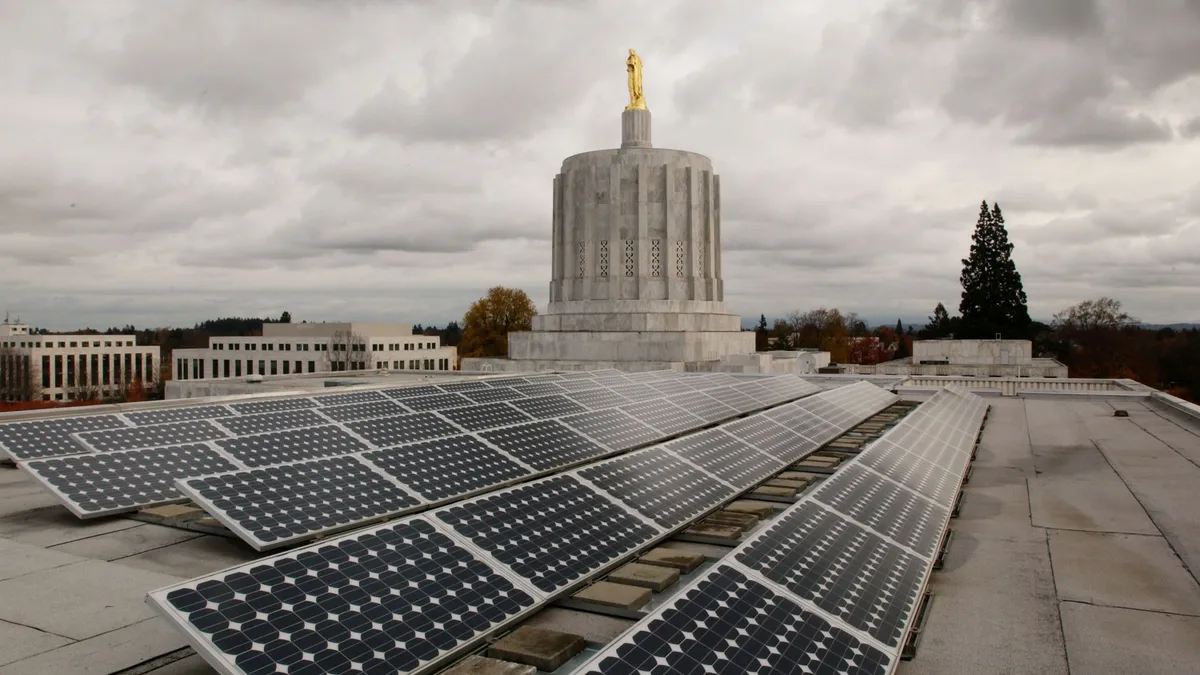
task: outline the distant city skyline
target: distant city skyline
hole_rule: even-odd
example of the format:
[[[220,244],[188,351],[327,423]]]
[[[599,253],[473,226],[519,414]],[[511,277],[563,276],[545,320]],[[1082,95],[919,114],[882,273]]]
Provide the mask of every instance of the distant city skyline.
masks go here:
[[[117,324],[184,326],[220,315],[317,317],[445,323],[496,284],[523,289],[544,309],[550,275],[551,185],[564,156],[619,144],[619,115],[628,100],[624,59],[632,46],[643,59],[645,101],[654,114],[654,145],[704,152],[721,175],[723,268],[729,310],[747,317],[832,306],[873,317],[929,315],[940,300],[953,312],[980,199],[1002,206],[1033,316],[1044,318],[1084,300],[1110,295],[1143,322],[1195,321],[1200,299],[1200,189],[1194,169],[1200,144],[1200,12],[1183,2],[986,0],[965,3],[853,0],[838,3],[674,1],[434,3],[304,3],[281,0],[235,3],[44,0],[7,6],[0,27],[0,125],[7,131],[0,158],[0,302],[29,320],[56,329]]]

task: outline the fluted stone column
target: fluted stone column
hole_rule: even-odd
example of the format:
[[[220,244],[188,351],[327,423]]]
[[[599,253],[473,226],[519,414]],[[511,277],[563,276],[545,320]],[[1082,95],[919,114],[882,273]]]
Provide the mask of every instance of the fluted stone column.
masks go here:
[[[646,109],[632,109],[623,111],[622,118],[622,149],[633,148],[651,148],[651,112]]]

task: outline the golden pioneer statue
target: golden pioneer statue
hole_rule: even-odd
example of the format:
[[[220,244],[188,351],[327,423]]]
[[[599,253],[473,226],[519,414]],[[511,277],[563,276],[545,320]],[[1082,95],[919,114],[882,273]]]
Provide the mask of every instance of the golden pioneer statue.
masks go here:
[[[642,83],[642,63],[640,58],[637,54],[634,49],[629,49],[629,55],[626,61],[628,77],[628,86],[630,97],[630,102],[626,109],[627,110],[639,109],[643,110],[647,109],[643,94]]]

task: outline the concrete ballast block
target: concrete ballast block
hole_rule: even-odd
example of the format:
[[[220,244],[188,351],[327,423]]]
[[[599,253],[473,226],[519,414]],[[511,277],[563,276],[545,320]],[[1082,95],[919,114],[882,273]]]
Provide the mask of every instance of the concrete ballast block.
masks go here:
[[[676,569],[683,573],[690,573],[702,564],[704,560],[704,555],[697,553],[691,553],[674,549],[656,548],[648,552],[640,558],[639,562],[649,565],[654,565]]]
[[[575,594],[572,598],[582,601],[629,610],[636,610],[648,603],[652,595],[648,588],[604,581],[600,581]]]
[[[638,563],[629,563],[612,573],[608,578],[612,582],[649,589],[659,593],[679,581],[680,573],[678,569]]]
[[[771,514],[776,508],[770,503],[752,500],[737,500],[726,506],[724,510],[747,513],[757,516],[759,518],[764,518]]]
[[[501,659],[531,666],[547,672],[555,670],[572,657],[585,649],[586,643],[582,637],[576,635],[526,626],[522,626],[492,645],[488,651],[488,656],[494,659]]]
[[[532,665],[514,663],[475,655],[470,655],[447,670],[443,671],[441,675],[534,675],[538,670]]]

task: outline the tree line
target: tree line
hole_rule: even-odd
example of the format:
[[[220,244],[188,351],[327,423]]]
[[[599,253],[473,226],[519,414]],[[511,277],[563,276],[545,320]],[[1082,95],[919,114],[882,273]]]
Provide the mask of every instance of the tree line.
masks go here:
[[[763,314],[756,329],[758,350],[815,348],[830,352],[832,361],[840,363],[875,364],[911,356],[911,340],[916,339],[1027,339],[1032,342],[1034,357],[1053,358],[1067,366],[1070,378],[1129,378],[1191,401],[1200,401],[1200,329],[1148,329],[1122,309],[1121,301],[1107,297],[1083,301],[1058,312],[1048,324],[1031,319],[1022,280],[1011,255],[1015,246],[1010,242],[1000,205],[982,202],[968,257],[962,259],[961,294],[957,314],[952,315],[940,301],[924,327],[915,330],[898,320],[894,328],[879,326],[872,330],[854,314],[826,308],[793,313],[769,326]]]

